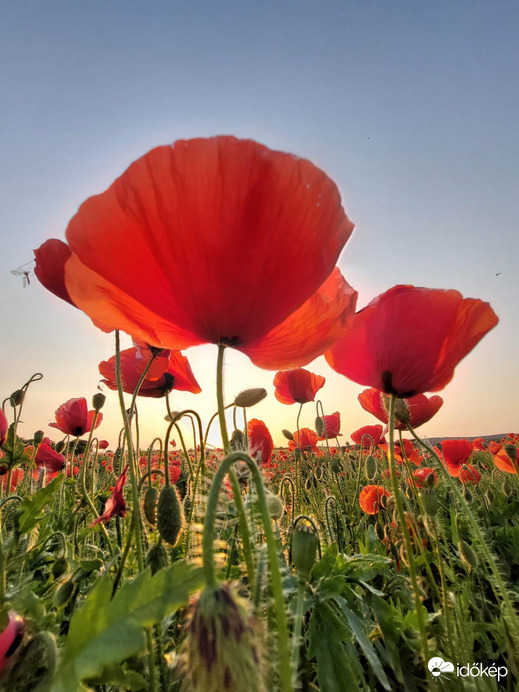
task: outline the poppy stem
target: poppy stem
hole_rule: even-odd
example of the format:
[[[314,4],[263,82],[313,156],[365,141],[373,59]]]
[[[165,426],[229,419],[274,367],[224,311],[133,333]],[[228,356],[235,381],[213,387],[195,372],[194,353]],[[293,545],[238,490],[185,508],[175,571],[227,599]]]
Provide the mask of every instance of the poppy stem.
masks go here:
[[[225,345],[219,344],[218,346],[217,369],[217,401],[219,422],[224,452],[227,455],[230,451],[230,444],[227,429],[223,392],[223,365],[224,361]]]
[[[428,661],[430,657],[428,648],[427,635],[425,627],[423,608],[420,591],[417,579],[413,549],[408,528],[397,476],[397,471],[395,457],[395,444],[394,440],[395,426],[395,418],[396,396],[392,394],[390,395],[389,418],[389,462],[393,494],[395,498],[399,521],[404,540],[405,548],[407,556],[408,568],[413,591],[418,625],[424,661]]]

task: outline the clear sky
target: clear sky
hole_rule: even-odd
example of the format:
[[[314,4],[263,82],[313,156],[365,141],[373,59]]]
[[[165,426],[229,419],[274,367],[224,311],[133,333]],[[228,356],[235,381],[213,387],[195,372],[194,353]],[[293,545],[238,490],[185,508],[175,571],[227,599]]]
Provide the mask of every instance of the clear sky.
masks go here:
[[[68,221],[86,198],[105,189],[130,163],[152,147],[187,137],[233,134],[309,158],[333,178],[341,190],[344,208],[357,227],[338,262],[346,278],[359,292],[359,307],[397,283],[457,289],[465,296],[489,301],[501,322],[458,367],[453,382],[443,390],[444,407],[423,430],[427,435],[468,436],[518,430],[516,394],[519,388],[518,240],[519,102],[519,4],[515,1],[441,0],[429,3],[383,0],[220,2],[90,0],[86,2],[22,0],[4,4],[0,29],[0,117],[1,295],[0,390],[3,399],[38,370],[45,378],[31,387],[19,433],[29,438],[38,427],[48,433],[55,409],[68,398],[95,394],[99,378],[97,363],[113,354],[113,336],[98,332],[86,316],[45,291],[34,277],[27,289],[9,271],[32,259],[32,250],[51,237],[63,238]],[[279,443],[281,428],[295,429],[296,406],[283,406],[273,398],[273,372],[258,370],[241,354],[231,353],[226,365],[228,400],[246,386],[266,386],[270,396],[249,413],[265,421]],[[376,420],[362,410],[355,398],[363,388],[334,373],[321,357],[306,367],[328,379],[320,393],[326,413],[340,410],[344,435]],[[173,408],[196,407],[206,421],[215,409],[215,347],[197,347],[186,352],[204,392],[198,395],[172,393]],[[145,443],[164,430],[162,401],[141,404],[142,438]],[[115,444],[120,424],[115,393],[110,392],[100,435]],[[300,424],[312,426],[316,411],[307,404]]]

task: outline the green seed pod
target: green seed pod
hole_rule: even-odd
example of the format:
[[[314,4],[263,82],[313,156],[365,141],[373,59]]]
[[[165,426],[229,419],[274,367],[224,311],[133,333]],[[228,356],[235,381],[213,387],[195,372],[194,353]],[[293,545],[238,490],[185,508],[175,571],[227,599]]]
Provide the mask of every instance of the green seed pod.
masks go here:
[[[283,503],[280,497],[269,491],[265,491],[267,504],[271,518],[275,520],[279,520],[283,513]]]
[[[371,481],[375,478],[377,471],[377,465],[376,460],[374,456],[370,454],[366,459],[365,464],[365,474],[367,479]]]
[[[460,540],[458,547],[461,557],[462,561],[467,569],[469,571],[477,566],[478,562],[477,555],[469,544],[465,540]]]
[[[57,590],[54,595],[53,601],[54,605],[58,607],[65,606],[71,600],[75,590],[75,586],[76,586],[70,577],[63,582]]]
[[[243,692],[247,691],[265,692],[258,623],[251,614],[250,602],[239,597],[226,583],[205,588],[190,606],[186,626],[186,637],[183,647],[183,676],[192,692]]]
[[[34,445],[37,446],[43,441],[44,437],[45,436],[43,431],[39,430],[35,432],[33,437]]]
[[[504,483],[503,484],[503,492],[505,495],[505,496],[509,497],[512,491],[512,488],[510,483],[508,479],[505,479]]]
[[[396,544],[392,543],[390,545],[390,551],[395,562],[399,562],[400,559],[399,550]]]
[[[307,580],[309,576],[316,559],[318,544],[318,538],[312,529],[308,526],[299,523],[296,527],[292,534],[291,549],[292,557],[298,578],[303,581]]]
[[[383,526],[377,521],[375,524],[375,530],[379,540],[383,541],[385,538],[385,531]]]
[[[158,500],[157,509],[157,527],[160,535],[165,542],[172,546],[176,545],[184,525],[184,518],[182,505],[177,490],[173,485],[163,487]]]
[[[153,486],[147,488],[144,498],[143,506],[144,514],[146,518],[150,525],[155,526],[157,521],[157,508],[158,492],[157,487]]]
[[[51,572],[54,578],[57,579],[62,576],[67,572],[69,568],[67,559],[64,556],[57,559],[54,563],[51,569]]]
[[[153,575],[161,569],[168,566],[168,555],[167,551],[162,543],[158,543],[150,548],[146,557],[146,563],[150,566],[152,575]]]
[[[432,491],[428,490],[423,490],[420,494],[421,499],[424,510],[427,516],[435,516],[439,509],[439,501],[436,493]]]
[[[106,396],[103,393],[99,392],[93,395],[92,404],[95,411],[98,412],[102,409],[104,405],[106,400]]]

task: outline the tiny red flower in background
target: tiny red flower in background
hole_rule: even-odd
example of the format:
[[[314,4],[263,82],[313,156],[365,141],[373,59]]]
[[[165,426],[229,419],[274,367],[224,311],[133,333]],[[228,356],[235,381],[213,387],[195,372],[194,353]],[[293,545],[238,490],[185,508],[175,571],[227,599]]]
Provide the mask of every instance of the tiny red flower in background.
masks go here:
[[[57,452],[49,445],[43,442],[39,446],[35,458],[35,462],[38,467],[44,466],[49,472],[56,472],[62,470],[65,466],[65,457]]]
[[[308,428],[301,428],[298,433],[296,430],[293,434],[294,439],[288,441],[288,448],[292,451],[297,447],[304,451],[312,451],[317,452],[318,450],[317,444],[318,438],[316,432]]]
[[[444,440],[441,444],[441,450],[438,448],[434,448],[442,457],[446,468],[449,474],[454,477],[459,477],[462,465],[466,464],[473,451],[473,443],[466,439],[460,440]]]
[[[24,471],[19,468],[14,468],[12,472],[11,479],[11,483],[8,491],[7,485],[9,476],[7,472],[3,477],[0,482],[0,486],[4,493],[11,492],[9,493],[14,493],[19,482],[23,479],[24,475]]]
[[[258,453],[261,458],[261,463],[269,469],[271,465],[271,457],[274,445],[271,435],[266,425],[263,421],[256,419],[251,419],[247,425],[249,448],[250,455],[254,459]]]
[[[2,409],[0,407],[0,447],[6,443],[9,426],[7,419]]]
[[[193,374],[187,358],[178,351],[171,351],[164,349],[154,359],[139,390],[139,396],[158,398],[165,396],[172,389],[198,393],[201,389]],[[151,356],[149,349],[142,349],[138,346],[121,351],[121,374],[124,392],[133,394]],[[107,361],[102,361],[99,365],[99,371],[104,378],[102,382],[112,390],[117,390],[115,355]]]
[[[404,452],[408,461],[418,466],[422,464],[422,458],[418,451],[410,440],[406,439],[403,440],[404,446],[403,452],[399,441],[395,441],[394,447],[395,449],[395,460],[400,464],[404,464]],[[388,443],[383,443],[380,446],[388,455],[389,449]]]
[[[366,425],[351,433],[350,436],[353,441],[357,444],[363,444],[363,448],[369,448],[373,442],[375,447],[379,445],[383,440],[383,425]],[[365,435],[370,437],[364,437],[363,442],[362,439]]]
[[[342,210],[338,188],[325,174],[308,161],[247,140],[219,136],[206,139],[179,140],[170,146],[157,147],[133,163],[106,191],[85,201],[68,225],[66,234],[72,254],[65,267],[65,282],[72,300],[104,331],[120,329],[148,344],[179,350],[202,343],[225,344],[241,350],[262,367],[282,369],[306,364],[329,347],[341,334],[355,305],[355,294],[334,266],[354,227]],[[243,271],[229,271],[229,267],[243,267]]]
[[[481,480],[481,474],[474,466],[470,464],[465,464],[460,470],[459,476],[460,480],[463,484],[471,483],[478,484]]]
[[[427,422],[434,416],[444,403],[442,397],[435,395],[428,397],[422,393],[414,396],[403,399],[409,413],[409,420],[411,427],[416,428]],[[377,419],[387,424],[388,422],[388,412],[383,402],[383,393],[376,389],[370,388],[363,391],[358,397],[358,399],[363,409],[374,415]],[[404,422],[395,421],[395,429],[402,430],[408,429]]]
[[[485,450],[487,446],[486,441],[481,438],[475,438],[472,442],[473,445],[476,450],[481,451]]]
[[[34,272],[39,281],[45,288],[58,297],[75,306],[68,292],[65,282],[65,264],[72,254],[69,246],[63,241],[56,239],[49,239],[41,245],[38,249],[34,250],[36,264]]]
[[[275,393],[276,398],[283,404],[292,404],[296,403],[303,404],[315,400],[315,396],[318,390],[324,386],[325,382],[324,377],[310,372],[302,368],[295,369],[277,372],[274,379],[273,383],[276,388]]]
[[[359,503],[362,510],[366,513],[372,515],[378,513],[381,507],[380,504],[380,498],[383,496],[389,497],[390,493],[382,486],[376,485],[367,485],[362,490],[359,497]]]
[[[323,436],[318,438],[320,440],[326,440],[325,430],[328,438],[337,437],[341,435],[340,430],[341,423],[340,419],[340,415],[339,411],[329,415],[325,415],[323,419],[324,420],[323,431]]]
[[[352,318],[345,333],[325,355],[328,362],[333,369],[356,382],[402,398],[408,398],[424,392],[442,390],[453,377],[455,367],[499,321],[489,304],[475,299],[464,299],[458,291],[421,288],[398,285],[376,298]]]
[[[126,504],[123,493],[124,486],[126,482],[129,465],[126,465],[116,483],[111,496],[105,503],[103,514],[98,517],[90,526],[94,526],[102,522],[105,523],[110,519],[116,516],[126,517]]]
[[[500,443],[493,440],[492,440],[488,443],[487,450],[488,452],[494,455],[496,454],[502,449],[503,445]]]
[[[425,467],[420,468],[413,471],[413,475],[415,479],[415,483],[418,488],[422,488],[426,480],[430,474],[433,474],[433,480],[434,478],[433,484],[436,484],[437,480],[437,476],[436,472],[433,468]]]
[[[109,442],[106,440],[103,440],[99,441],[99,449],[103,450],[108,448],[109,446]]]
[[[55,413],[56,423],[49,423],[49,426],[61,430],[63,433],[75,436],[81,436],[89,432],[92,428],[93,421],[95,414],[94,410],[88,411],[87,403],[85,398],[74,398],[69,400],[58,408]],[[103,416],[100,412],[97,417],[96,426],[97,429],[102,421]]]

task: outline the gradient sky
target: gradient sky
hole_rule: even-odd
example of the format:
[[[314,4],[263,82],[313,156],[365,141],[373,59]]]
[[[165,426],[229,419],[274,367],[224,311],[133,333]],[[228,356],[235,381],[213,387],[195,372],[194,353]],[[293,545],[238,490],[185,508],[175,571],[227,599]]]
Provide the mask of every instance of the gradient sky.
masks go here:
[[[359,307],[397,283],[457,289],[465,296],[489,301],[501,322],[458,367],[454,380],[443,390],[444,406],[422,432],[431,436],[469,436],[518,430],[516,394],[519,388],[518,250],[519,92],[519,4],[515,1],[348,1],[178,2],[22,0],[4,4],[0,29],[0,146],[3,164],[0,173],[1,236],[0,271],[1,358],[0,393],[4,399],[39,370],[45,377],[30,388],[19,433],[29,438],[39,428],[50,434],[54,410],[70,397],[91,396],[98,390],[98,363],[113,354],[113,336],[99,332],[84,315],[45,291],[34,277],[27,289],[9,271],[33,259],[32,251],[50,237],[63,238],[68,221],[86,198],[105,189],[130,163],[152,147],[186,137],[233,133],[310,159],[333,178],[341,190],[344,208],[357,227],[338,262],[346,278],[359,292]],[[265,421],[279,443],[281,428],[295,429],[297,406],[284,406],[273,399],[273,372],[257,370],[244,355],[232,352],[226,361],[226,399],[248,386],[266,386],[270,396],[249,413]],[[321,357],[307,367],[328,379],[320,393],[326,414],[340,410],[344,435],[376,420],[362,410],[355,398],[363,388],[334,373]],[[204,392],[198,395],[172,393],[173,408],[195,407],[206,421],[215,409],[215,347],[197,347],[186,352]],[[163,402],[141,403],[142,440],[146,443],[165,430]],[[100,434],[114,445],[121,425],[115,393],[109,392]],[[312,426],[316,411],[309,403],[303,410],[301,426]]]

